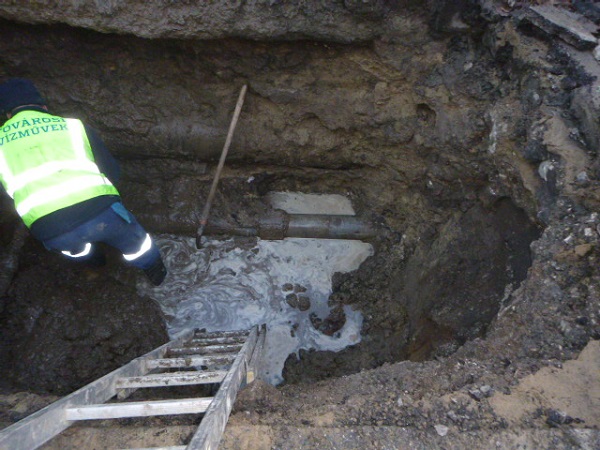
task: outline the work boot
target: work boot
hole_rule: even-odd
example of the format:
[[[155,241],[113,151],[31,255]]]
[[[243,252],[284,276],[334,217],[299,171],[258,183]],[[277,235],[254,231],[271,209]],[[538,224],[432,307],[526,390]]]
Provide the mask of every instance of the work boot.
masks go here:
[[[167,270],[163,263],[162,259],[158,257],[158,260],[152,264],[149,268],[145,269],[144,268],[144,272],[147,276],[153,285],[158,286],[163,282],[167,274]]]

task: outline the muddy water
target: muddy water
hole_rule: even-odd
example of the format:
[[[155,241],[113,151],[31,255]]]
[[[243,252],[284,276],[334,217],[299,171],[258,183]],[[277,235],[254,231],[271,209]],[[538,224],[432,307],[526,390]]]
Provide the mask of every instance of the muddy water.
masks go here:
[[[171,337],[186,328],[204,328],[210,331],[247,329],[257,324],[267,323],[268,329],[263,377],[273,385],[283,381],[282,372],[285,361],[290,354],[309,349],[337,351],[359,342],[362,319],[361,313],[345,306],[345,322],[343,327],[330,336],[315,329],[312,321],[326,318],[330,312],[328,301],[332,288],[332,277],[335,272],[349,272],[357,269],[364,260],[373,253],[372,245],[358,241],[303,239],[287,239],[280,241],[259,241],[240,245],[232,240],[225,241],[207,240],[199,251],[192,238],[163,235],[157,239],[169,271],[168,277],[160,287],[154,288],[145,282],[139,284],[138,289],[158,302],[167,317],[168,329]]]

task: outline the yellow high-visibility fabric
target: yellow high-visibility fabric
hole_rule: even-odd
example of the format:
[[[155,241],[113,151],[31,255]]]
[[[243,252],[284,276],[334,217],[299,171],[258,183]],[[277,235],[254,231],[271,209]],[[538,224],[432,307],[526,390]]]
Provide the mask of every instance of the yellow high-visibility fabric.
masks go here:
[[[107,195],[119,195],[117,190],[94,162],[93,153],[82,122],[76,119],[67,119],[39,111],[25,110],[8,120],[0,130],[0,181],[15,203],[16,210],[28,227],[39,218],[58,210],[98,196]]]

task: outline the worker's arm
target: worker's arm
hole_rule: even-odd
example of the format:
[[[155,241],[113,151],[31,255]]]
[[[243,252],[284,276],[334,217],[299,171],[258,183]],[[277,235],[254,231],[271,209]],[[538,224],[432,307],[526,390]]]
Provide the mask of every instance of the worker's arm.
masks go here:
[[[113,184],[119,183],[120,175],[120,168],[118,162],[110,153],[97,131],[85,124],[85,130],[93,152],[95,161],[102,173],[104,173]]]

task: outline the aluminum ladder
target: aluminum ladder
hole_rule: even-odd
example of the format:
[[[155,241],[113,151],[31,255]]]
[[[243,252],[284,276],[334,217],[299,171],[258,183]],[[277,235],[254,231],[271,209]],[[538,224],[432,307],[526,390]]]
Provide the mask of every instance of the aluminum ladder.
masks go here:
[[[169,450],[182,450],[217,449],[236,397],[241,386],[255,379],[266,335],[265,325],[255,327],[248,331],[206,332],[198,330],[187,330],[168,343],[148,353],[6,428],[0,431],[0,450],[33,450],[47,442],[77,421],[204,413],[200,425],[187,445],[169,447]],[[151,401],[122,402],[139,388],[207,384],[221,383],[215,397],[205,397]]]

